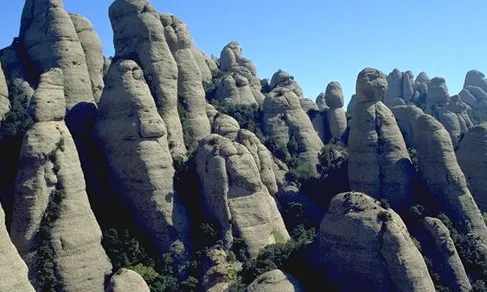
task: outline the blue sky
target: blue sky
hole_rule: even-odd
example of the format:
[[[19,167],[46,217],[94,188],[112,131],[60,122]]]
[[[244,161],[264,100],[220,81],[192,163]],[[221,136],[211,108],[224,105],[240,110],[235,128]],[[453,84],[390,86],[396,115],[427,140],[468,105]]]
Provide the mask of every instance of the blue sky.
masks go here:
[[[402,0],[376,0],[372,1],[354,0],[304,0],[300,1],[282,0],[256,0],[234,1],[212,0],[201,1],[193,0],[153,0],[153,4],[158,11],[172,13],[188,24],[197,45],[208,54],[219,55],[222,47],[231,40],[236,40],[242,45],[244,55],[254,61],[260,78],[270,78],[276,69],[283,69],[291,73],[301,85],[307,97],[314,99],[332,80],[342,83],[347,101],[354,92],[356,75],[365,67],[375,67],[388,74],[392,69],[411,70],[416,75],[421,71],[426,71],[430,77],[441,76],[445,78],[451,94],[457,94],[463,85],[465,73],[472,68],[487,73],[487,2],[483,0]],[[113,55],[112,32],[107,12],[112,0],[64,0],[67,11],[83,14],[92,21],[103,42],[106,55]],[[7,46],[18,32],[23,1],[3,1],[0,22],[0,47]]]

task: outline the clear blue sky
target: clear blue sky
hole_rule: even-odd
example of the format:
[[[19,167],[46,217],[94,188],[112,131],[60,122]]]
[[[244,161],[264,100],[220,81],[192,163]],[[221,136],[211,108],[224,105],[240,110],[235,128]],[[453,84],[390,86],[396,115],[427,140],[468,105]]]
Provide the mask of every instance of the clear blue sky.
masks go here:
[[[219,55],[222,47],[231,40],[237,40],[243,47],[244,55],[255,62],[260,78],[270,78],[276,69],[283,69],[291,73],[301,85],[307,97],[314,99],[330,81],[339,81],[343,86],[347,101],[354,92],[356,76],[361,69],[368,66],[377,68],[387,73],[398,67],[401,71],[412,70],[416,76],[420,71],[426,71],[430,77],[441,76],[445,78],[451,94],[457,94],[462,87],[465,74],[469,69],[476,69],[487,73],[487,2],[483,0],[376,0],[372,1],[354,0],[303,0],[299,1],[283,0],[255,0],[235,1],[213,0],[153,0],[153,4],[158,11],[172,13],[188,24],[196,44],[208,54]],[[103,42],[106,55],[113,55],[112,32],[107,12],[112,0],[64,0],[67,11],[83,14],[92,21]],[[0,23],[0,48],[9,45],[13,37],[17,35],[23,2],[19,0],[5,0],[2,4]]]

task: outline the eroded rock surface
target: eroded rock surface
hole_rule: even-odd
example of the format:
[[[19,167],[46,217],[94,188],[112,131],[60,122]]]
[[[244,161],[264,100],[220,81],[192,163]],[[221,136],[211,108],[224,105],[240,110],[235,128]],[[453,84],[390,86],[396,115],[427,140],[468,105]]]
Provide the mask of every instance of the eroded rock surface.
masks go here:
[[[247,292],[278,292],[276,291],[285,292],[299,292],[304,291],[298,281],[288,274],[276,269],[262,274],[253,281],[247,288]]]
[[[133,270],[123,268],[118,271],[111,277],[107,287],[106,292],[150,292],[149,288],[147,284],[141,276]]]

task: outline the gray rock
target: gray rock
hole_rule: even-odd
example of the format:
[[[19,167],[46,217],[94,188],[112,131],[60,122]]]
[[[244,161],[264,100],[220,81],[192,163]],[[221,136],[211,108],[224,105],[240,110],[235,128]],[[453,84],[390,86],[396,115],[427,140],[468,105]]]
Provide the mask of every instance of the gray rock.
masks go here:
[[[161,254],[169,252],[185,255],[189,244],[189,232],[187,212],[184,206],[180,203],[178,195],[174,193],[173,178],[175,172],[168,144],[166,125],[159,115],[155,104],[148,86],[145,81],[143,72],[135,62],[130,60],[120,60],[112,64],[106,77],[106,85],[99,104],[100,113],[95,127],[96,135],[108,161],[111,187],[115,193],[122,197],[135,214],[139,224],[147,233]]]
[[[114,33],[115,58],[130,59],[133,55],[137,56],[139,62],[156,103],[157,109],[167,127],[169,147],[173,158],[183,156],[187,153],[184,143],[183,132],[177,108],[178,67],[164,36],[164,29],[159,15],[147,0],[116,0],[110,5],[109,14]]]
[[[192,48],[192,53],[201,73],[203,84],[212,84],[213,75],[212,71],[213,72],[219,68],[217,66],[211,58],[207,56],[200,50],[194,46]]]
[[[394,208],[400,209],[408,206],[411,199],[411,183],[413,167],[401,132],[391,111],[380,101],[387,87],[387,82],[383,73],[374,69],[366,68],[359,75],[357,81],[357,98],[359,102],[354,109],[354,115],[350,123],[348,172],[351,189],[363,192],[375,198],[388,200]]]
[[[304,98],[299,100],[301,106],[306,113],[310,112],[312,110],[318,111],[318,106],[310,99]]]
[[[384,97],[383,102],[387,105],[389,106],[392,101],[397,98],[402,98],[403,90],[403,73],[398,69],[394,69],[387,77],[388,88],[387,89],[384,95]]]
[[[20,256],[11,241],[5,225],[5,215],[2,207],[0,205],[0,259],[2,263],[2,275],[0,283],[0,291],[20,291],[33,292],[35,291],[28,279],[28,269],[25,263]]]
[[[226,292],[231,285],[231,284],[235,282],[235,277],[231,276],[236,274],[242,270],[242,264],[237,261],[231,261],[227,250],[220,246],[216,245],[207,250],[205,261],[202,262],[204,273],[202,280],[202,286],[205,292]]]
[[[298,97],[299,99],[304,98],[304,94],[301,88],[298,83],[294,80],[294,76],[291,76],[289,73],[279,69],[279,70],[274,73],[271,79],[270,86],[271,90],[280,87],[285,87],[290,90],[294,92]]]
[[[81,15],[77,14],[69,14],[76,30],[80,42],[83,49],[90,78],[95,102],[99,102],[100,97],[104,86],[103,77],[103,70],[104,64],[103,49],[101,41],[94,29],[90,21]]]
[[[325,98],[326,93],[325,92],[321,92],[317,97],[315,101],[316,104],[319,110],[324,110],[328,109],[328,107],[326,103]]]
[[[104,77],[107,73],[112,61],[112,57],[104,57],[104,64],[103,71],[103,75]]]
[[[54,191],[59,192],[60,200],[58,217],[51,224],[49,239],[54,258],[53,263],[56,276],[60,282],[62,291],[103,291],[105,277],[111,273],[111,264],[101,245],[102,234],[91,208],[85,188],[85,181],[74,141],[60,114],[60,109],[65,110],[63,87],[63,77],[61,69],[53,69],[41,75],[39,87],[32,99],[31,104],[35,104],[31,112],[38,120],[26,134],[22,142],[18,175],[17,176],[11,232],[12,240],[29,267],[31,280],[34,286],[38,285],[35,273],[39,257],[38,253],[39,243],[37,237],[42,220],[50,201],[54,199]],[[48,115],[51,111],[56,114]]]
[[[428,93],[430,81],[430,79],[426,73],[424,72],[422,72],[416,77],[415,82],[415,87],[418,93],[418,98],[420,94],[421,95],[426,96]]]
[[[325,101],[327,106],[333,109],[340,108],[344,107],[344,99],[343,92],[341,86],[338,82],[332,82],[327,85],[327,86],[325,94]]]
[[[69,110],[81,102],[94,102],[93,92],[85,55],[81,44],[72,21],[68,14],[63,7],[62,1],[58,0],[47,0],[40,3],[35,0],[26,0],[22,15],[20,33],[20,38],[25,46],[29,60],[35,69],[40,72],[46,72],[52,68],[60,68],[64,74],[64,88],[66,101],[66,105]],[[77,117],[81,119],[91,117],[89,115]]]
[[[414,80],[411,71],[407,71],[406,74],[403,74],[402,85],[402,98],[406,101],[412,101],[415,93],[414,86]],[[411,74],[407,74],[408,72],[411,73]]]
[[[477,86],[473,86],[469,85],[464,88],[470,92],[470,93],[474,95],[474,96],[478,101],[483,100],[487,100],[487,94],[486,90],[482,89],[482,88]]]
[[[285,87],[277,87],[268,94],[264,102],[263,108],[264,132],[269,138],[274,140],[277,148],[286,148],[290,140],[293,139],[297,142],[297,155],[309,164],[311,170],[316,173],[316,166],[318,163],[318,155],[322,148],[323,144],[313,127],[311,121],[300,105],[299,98],[292,89]]]
[[[206,101],[201,72],[193,54],[193,44],[189,30],[185,24],[175,17],[171,15],[161,15],[161,19],[165,17],[164,26],[165,36],[178,67],[178,92],[179,106],[184,107],[183,111],[186,113],[183,124],[184,130],[187,136],[191,137],[191,141],[185,141],[188,145],[185,146],[189,149],[195,149],[199,141],[211,133],[210,124],[206,115]]]
[[[285,273],[280,270],[276,269],[262,274],[255,279],[247,288],[247,292],[299,292],[304,291],[299,282],[295,278],[290,275]]]
[[[208,219],[213,220],[219,224],[224,245],[229,248],[233,243],[234,236],[238,235],[247,244],[250,255],[255,257],[261,249],[270,244],[287,241],[289,237],[276,203],[260,179],[258,168],[250,152],[242,145],[216,134],[212,134],[200,143],[196,159],[198,175],[202,184],[205,212]]]
[[[465,88],[468,86],[473,86],[480,87],[483,91],[487,92],[487,79],[484,74],[477,70],[470,70],[472,71],[468,71],[465,78],[464,87]]]
[[[403,221],[393,210],[383,208],[379,202],[364,194],[355,192],[339,194],[332,199],[329,209],[321,223],[320,234],[321,259],[328,268],[327,270],[331,277],[339,283],[342,291],[435,291],[433,284],[422,256],[415,246]]]
[[[118,271],[111,277],[107,287],[106,292],[150,292],[149,288],[147,284],[141,276],[133,270],[123,268]]]
[[[0,124],[6,114],[10,109],[9,94],[7,84],[4,73],[3,74],[2,65],[0,61]]]
[[[358,103],[357,96],[356,94],[353,94],[349,103],[347,106],[347,108],[346,113],[348,118],[351,118],[353,113],[353,109],[356,105]]]
[[[446,84],[445,79],[441,77],[436,77],[431,80],[431,81],[429,85],[427,99],[427,106],[430,108],[434,106],[441,106],[439,107],[446,105],[450,100],[450,96],[448,92],[448,88]]]
[[[418,117],[415,126],[416,141],[418,162],[422,175],[425,180],[432,197],[438,204],[439,209],[449,217],[457,230],[465,234],[474,234],[480,237],[484,245],[487,239],[487,230],[481,214],[471,194],[467,187],[466,179],[457,162],[450,136],[443,126],[433,117],[427,114]],[[485,254],[485,250],[481,251]]]
[[[425,217],[423,223],[426,231],[433,243],[432,250],[432,264],[434,268],[438,273],[442,282],[441,284],[447,287],[453,291],[459,291],[466,292],[471,291],[472,287],[454,243],[450,236],[450,233],[447,227],[439,219],[430,217]]]
[[[416,120],[419,116],[423,114],[423,111],[419,108],[413,105],[401,105],[395,106],[390,108],[394,116],[405,141],[407,148],[416,148],[415,134],[414,133]]]
[[[437,116],[437,118],[445,128],[448,132],[451,138],[454,147],[455,146],[456,146],[459,140],[461,139],[462,131],[460,124],[460,122],[458,116],[454,113],[448,110],[442,110]]]
[[[457,161],[466,177],[468,187],[472,194],[478,206],[483,212],[487,212],[487,130],[487,124],[481,124],[472,128],[465,136],[460,143],[456,152]]]
[[[477,100],[475,96],[468,90],[466,89],[462,89],[459,94],[461,100],[469,105],[473,108],[476,108],[477,106]]]
[[[341,108],[335,108],[337,109],[330,108],[327,112],[327,117],[329,129],[330,135],[331,133],[331,138],[338,139],[340,140],[345,132],[347,128],[347,119],[345,111]]]

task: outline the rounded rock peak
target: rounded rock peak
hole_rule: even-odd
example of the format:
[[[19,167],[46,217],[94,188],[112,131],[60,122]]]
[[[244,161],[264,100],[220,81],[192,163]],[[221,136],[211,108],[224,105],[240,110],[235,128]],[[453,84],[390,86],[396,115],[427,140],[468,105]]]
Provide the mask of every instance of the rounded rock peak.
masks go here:
[[[290,80],[295,78],[292,76],[287,72],[280,69],[274,73],[271,79],[270,87],[273,88],[277,87],[277,85],[284,83]]]
[[[342,88],[339,82],[334,81],[329,83],[326,89],[325,96],[325,101],[327,106],[331,108],[340,108],[344,106],[344,98]]]
[[[415,82],[424,83],[429,83],[430,81],[430,79],[426,72],[420,72],[416,78]]]
[[[359,74],[357,78],[356,87],[356,93],[360,102],[373,101],[382,101],[385,93],[387,91],[388,87],[386,76],[384,73],[376,69],[370,68],[364,68]]]

